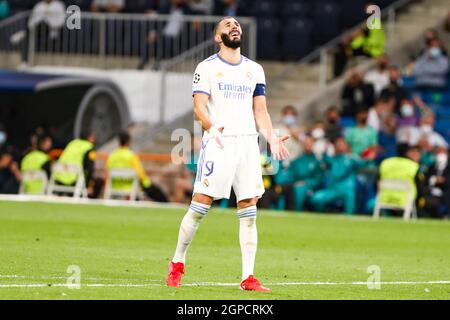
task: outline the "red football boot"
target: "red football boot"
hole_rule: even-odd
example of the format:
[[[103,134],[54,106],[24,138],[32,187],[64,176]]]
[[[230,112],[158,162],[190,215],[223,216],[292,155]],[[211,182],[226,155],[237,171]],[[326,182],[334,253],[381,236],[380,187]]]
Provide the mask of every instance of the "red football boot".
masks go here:
[[[167,286],[175,287],[179,287],[180,285],[181,280],[182,276],[184,273],[184,264],[180,262],[176,263],[170,262],[169,267],[169,271],[167,276],[166,281]]]
[[[249,277],[241,282],[240,286],[242,290],[254,291],[263,292],[271,292],[272,290],[268,288],[263,286],[253,275],[250,275]]]

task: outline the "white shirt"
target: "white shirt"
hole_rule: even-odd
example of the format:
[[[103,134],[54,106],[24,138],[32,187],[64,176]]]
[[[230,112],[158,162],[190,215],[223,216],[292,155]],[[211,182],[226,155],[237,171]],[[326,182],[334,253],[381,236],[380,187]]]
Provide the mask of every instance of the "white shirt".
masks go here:
[[[125,0],[94,0],[93,3],[93,5],[100,7],[105,7],[109,5],[114,5],[119,7],[123,7],[125,4]]]
[[[182,10],[180,9],[175,9],[171,11],[169,19],[163,31],[163,35],[170,37],[174,37],[178,36],[182,28],[183,22],[183,17],[184,15]]]
[[[233,65],[222,59],[218,54],[214,54],[199,64],[195,71],[193,79],[193,94],[198,93],[204,93],[210,96],[207,103],[207,107],[212,124],[218,128],[224,127],[223,135],[236,135],[257,134],[256,127],[253,111],[253,98],[257,84],[265,85],[265,75],[262,66],[242,55],[240,63]]]
[[[376,131],[380,131],[380,118],[374,107],[371,107],[368,112],[367,125],[371,127]]]
[[[375,94],[378,97],[382,90],[388,86],[390,82],[389,78],[389,74],[388,70],[381,72],[377,69],[375,69],[367,72],[364,78],[364,82],[372,84],[374,88]]]
[[[32,12],[31,17],[28,23],[29,27],[33,27],[43,21],[47,23],[49,27],[54,28],[59,28],[63,26],[65,22],[66,18],[66,11],[64,3],[60,1],[56,0],[49,3],[42,1],[36,4],[33,8]]]
[[[426,138],[430,144],[434,147],[448,147],[448,144],[444,138],[438,133],[434,131],[433,131],[429,133],[423,133],[420,127],[414,127],[410,129],[409,134],[409,141],[408,141],[410,145],[417,145],[418,142],[421,138],[426,137]]]

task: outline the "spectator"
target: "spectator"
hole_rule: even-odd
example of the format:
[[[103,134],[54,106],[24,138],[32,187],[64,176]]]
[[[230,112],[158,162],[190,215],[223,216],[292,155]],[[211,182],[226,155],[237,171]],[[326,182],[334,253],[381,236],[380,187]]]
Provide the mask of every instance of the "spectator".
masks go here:
[[[380,128],[381,129],[378,133],[378,143],[379,145],[377,153],[376,163],[379,164],[383,160],[390,157],[394,157],[397,152],[396,147],[397,143],[396,134],[396,116],[392,113],[388,113],[383,119]]]
[[[125,0],[94,0],[91,4],[90,10],[93,12],[104,12],[115,13],[119,12],[123,10],[125,5]]]
[[[290,179],[290,183],[293,183],[294,187],[295,211],[302,211],[308,198],[312,196],[313,192],[321,186],[322,176],[323,178],[321,164],[313,152],[314,139],[310,135],[305,135],[303,139],[303,153],[294,160],[292,162],[287,170],[287,175]]]
[[[373,19],[373,27],[369,29],[366,25],[362,30],[357,31],[353,34],[353,38],[351,43],[351,47],[354,55],[361,55],[376,58],[384,54],[385,36],[381,21],[380,19]],[[366,8],[370,5],[372,4],[367,4]]]
[[[298,125],[298,115],[297,111],[294,106],[288,105],[283,108],[281,113],[282,119],[281,119],[283,126],[280,133],[281,136],[289,134],[292,138],[285,141],[285,145],[289,152],[291,159],[296,157],[301,151],[301,146],[298,144],[305,130]],[[287,161],[285,164],[288,165]]]
[[[180,35],[184,25],[183,16],[185,15],[192,14],[192,12],[185,0],[169,0],[171,1],[161,6],[157,13],[162,14],[169,15],[168,21],[164,26],[160,34],[157,33],[157,27],[149,32],[147,38],[147,43],[139,64],[138,69],[142,70],[149,61],[153,51],[155,60],[154,62],[153,69],[159,69],[159,60],[173,57],[177,52]],[[193,23],[194,29],[200,25]],[[156,49],[157,46],[161,46],[159,50]]]
[[[0,0],[0,21],[5,18],[9,15],[9,5],[7,0]]]
[[[358,109],[363,108],[367,108],[374,104],[374,90],[372,84],[367,84],[363,82],[362,74],[357,71],[353,71],[349,77],[347,82],[344,87],[341,95],[342,99],[343,106],[343,110],[342,115],[345,116],[354,117]]]
[[[442,50],[442,53],[446,56],[448,55],[446,50],[441,41],[438,34],[437,30],[433,28],[429,28],[424,32],[423,36],[424,42],[424,47],[426,48],[421,49],[418,55],[414,56],[412,60],[416,60],[421,56],[427,52],[430,48],[433,41],[436,40],[439,42]]]
[[[444,215],[448,217],[450,208],[450,167],[448,161],[448,149],[444,147],[438,147],[436,150],[436,159],[435,164],[428,169],[425,173],[425,186],[422,194],[418,201],[418,217],[434,217],[438,218]]]
[[[81,167],[85,175],[85,180],[88,191],[89,197],[96,198],[99,196],[103,183],[102,179],[96,178],[94,177],[95,163],[94,164],[95,157],[94,144],[96,140],[96,137],[94,133],[90,131],[84,131],[81,138],[72,140],[66,147],[58,160],[59,163],[71,165],[76,165]],[[55,176],[55,182],[62,185],[70,186],[75,185],[77,178],[76,174],[68,172],[58,172]]]
[[[415,127],[419,125],[420,120],[420,116],[413,102],[409,99],[406,98],[401,101],[400,115],[397,118],[396,122],[397,126],[397,141],[400,143],[408,143],[410,139],[410,133]]]
[[[139,158],[130,148],[131,140],[131,136],[126,132],[121,132],[119,135],[119,148],[111,153],[108,158],[106,164],[107,171],[105,180],[107,181],[109,170],[114,169],[133,169],[138,177],[140,182],[141,187],[147,196],[153,200],[159,202],[168,202],[168,200],[161,188],[153,183],[146,174],[143,168]],[[112,185],[114,189],[131,190],[132,186],[132,181],[116,180],[112,180]]]
[[[38,43],[37,50],[42,50],[48,47],[49,41],[55,47],[62,27],[65,25],[66,19],[66,9],[64,3],[59,0],[40,0],[33,8],[28,23],[28,28],[14,33],[10,39],[11,42],[16,45],[23,42],[21,49],[21,58],[23,63],[26,64],[28,57],[30,29],[36,30],[35,35],[36,39],[41,39]]]
[[[340,122],[341,121],[339,109],[335,106],[330,106],[327,110],[325,114],[325,136],[329,141],[333,141],[338,137],[342,136],[343,130],[343,128]]]
[[[0,193],[7,194],[14,194],[18,192],[19,186],[21,179],[21,174],[18,166],[11,152],[9,152],[7,145],[7,140],[8,136],[6,130],[0,122]]]
[[[190,0],[189,2],[189,6],[191,10],[192,10],[194,14],[211,15],[213,10],[213,0]]]
[[[335,146],[336,154],[330,157],[326,156],[324,159],[324,163],[327,169],[325,173],[326,184],[325,188],[315,192],[311,198],[311,202],[316,211],[324,212],[328,205],[341,201],[343,202],[344,211],[348,214],[352,214],[355,212],[356,200],[356,175],[357,169],[361,168],[367,165],[369,162],[349,154],[349,147],[344,138],[342,137],[336,139]]]
[[[22,172],[39,170],[43,170],[47,174],[47,178],[50,178],[50,159],[48,153],[52,147],[52,140],[50,136],[39,136],[37,139],[36,144],[31,151],[26,154],[22,160],[20,166]],[[39,180],[30,180],[25,183],[24,188],[25,193],[41,193],[44,189],[43,182]]]
[[[333,70],[334,78],[341,76],[345,70],[346,67],[349,59],[352,57],[352,50],[350,46],[351,40],[351,36],[347,35],[344,35],[341,39],[334,53],[333,58],[334,59],[333,64]]]
[[[419,96],[413,96],[413,100],[407,99],[403,99],[401,102],[401,110],[400,114],[397,118],[397,141],[403,143],[409,143],[411,138],[412,133],[411,132],[415,130],[415,127],[419,126],[420,122],[421,116],[427,114],[432,113],[431,109],[423,102]]]
[[[385,116],[389,114],[394,112],[395,102],[395,98],[386,94],[380,97],[380,98],[376,100],[375,105],[369,109],[368,114],[368,118],[367,122],[368,126],[372,128],[376,131],[380,131],[381,125]]]
[[[414,67],[413,74],[415,77],[415,88],[421,90],[431,90],[433,91],[445,89],[447,82],[447,76],[449,69],[449,62],[448,57],[442,54],[441,44],[437,38],[431,41],[430,46],[426,52],[419,57]]]
[[[379,97],[382,90],[388,86],[390,81],[389,76],[388,64],[389,62],[387,55],[381,55],[377,60],[377,67],[374,69],[367,72],[364,77],[364,83],[368,83],[373,85],[375,97]]]
[[[435,115],[429,112],[423,115],[420,121],[420,127],[416,127],[412,128],[409,134],[409,141],[408,141],[410,145],[417,145],[420,139],[424,139],[433,147],[442,147],[447,148],[448,144],[442,136],[434,130],[435,122]]]
[[[234,17],[239,16],[248,16],[249,14],[247,9],[245,5],[237,0],[223,0],[216,2],[216,3],[214,7],[214,15],[221,16],[230,16]]]
[[[334,153],[334,149],[332,144],[328,140],[325,135],[325,125],[323,121],[319,120],[314,123],[314,124],[310,131],[311,135],[314,140],[313,147],[313,152],[320,161],[324,156],[326,154],[330,155]]]
[[[418,192],[420,195],[424,180],[424,176],[419,171],[419,163],[421,155],[419,147],[413,146],[409,146],[406,144],[398,144],[398,156],[394,157],[388,158],[381,162],[379,172],[379,180],[383,180],[387,179],[392,180],[400,180],[411,183],[414,188],[414,199],[416,199]],[[404,191],[382,189],[378,191],[378,196],[383,203],[387,203],[399,206],[405,206],[408,198],[408,193]]]
[[[391,66],[389,69],[389,83],[387,87],[381,91],[381,96],[387,95],[395,97],[395,110],[397,114],[400,114],[400,110],[401,102],[403,99],[407,98],[407,93],[403,86],[403,82],[402,81],[400,72],[397,66]]]
[[[360,156],[364,153],[363,152],[370,148],[373,148],[377,146],[378,142],[377,132],[372,128],[367,125],[368,111],[363,109],[358,111],[356,118],[357,123],[355,127],[347,128],[345,132],[345,138],[351,149],[352,154]]]

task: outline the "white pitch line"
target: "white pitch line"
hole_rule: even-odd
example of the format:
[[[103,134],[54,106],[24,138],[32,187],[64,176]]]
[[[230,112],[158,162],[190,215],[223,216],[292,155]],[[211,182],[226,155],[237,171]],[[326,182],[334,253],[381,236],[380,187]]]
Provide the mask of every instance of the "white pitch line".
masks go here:
[[[126,278],[106,278],[86,277],[81,278],[84,280],[99,281],[133,281],[154,282],[158,282],[162,284],[163,280],[150,280],[146,279]],[[12,278],[21,279],[37,279],[41,280],[52,279],[59,279],[66,280],[67,278],[68,277],[56,276],[32,276],[10,275],[1,275],[0,273],[0,279],[3,278],[8,279]]]
[[[340,285],[344,286],[349,285],[367,285],[367,282],[275,282],[266,284],[270,286],[333,286]],[[439,284],[450,285],[450,281],[446,280],[438,280],[434,281],[402,281],[380,282],[370,282],[370,285],[432,285]],[[123,284],[112,284],[90,283],[85,284],[81,283],[80,287],[163,287],[166,285],[160,284],[149,283],[145,284],[133,284],[129,283]],[[43,283],[34,283],[32,284],[0,284],[0,288],[26,288],[49,287],[68,287],[68,284],[64,283],[57,283],[53,284]],[[239,283],[202,282],[197,283],[190,283],[184,284],[181,286],[191,287],[195,286],[214,287],[220,287],[239,286]]]

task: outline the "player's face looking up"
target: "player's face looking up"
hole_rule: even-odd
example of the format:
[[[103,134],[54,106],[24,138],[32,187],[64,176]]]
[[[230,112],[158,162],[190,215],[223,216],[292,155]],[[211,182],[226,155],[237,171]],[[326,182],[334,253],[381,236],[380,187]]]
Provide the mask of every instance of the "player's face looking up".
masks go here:
[[[236,49],[241,46],[242,36],[242,30],[240,25],[238,21],[233,18],[224,18],[218,25],[215,36],[216,38],[216,42],[221,43],[229,48]]]

